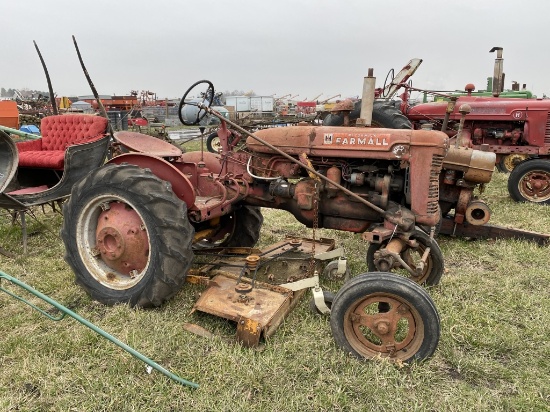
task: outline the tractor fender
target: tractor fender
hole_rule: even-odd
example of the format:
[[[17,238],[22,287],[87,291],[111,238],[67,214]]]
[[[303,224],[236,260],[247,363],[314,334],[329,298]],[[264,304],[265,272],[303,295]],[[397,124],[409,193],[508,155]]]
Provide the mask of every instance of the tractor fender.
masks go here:
[[[149,169],[159,178],[170,183],[173,191],[177,197],[186,203],[188,211],[194,206],[196,197],[195,189],[189,179],[180,171],[170,163],[163,159],[158,157],[140,153],[127,153],[115,157],[106,163],[115,164],[122,164],[126,163],[134,165],[144,169]]]

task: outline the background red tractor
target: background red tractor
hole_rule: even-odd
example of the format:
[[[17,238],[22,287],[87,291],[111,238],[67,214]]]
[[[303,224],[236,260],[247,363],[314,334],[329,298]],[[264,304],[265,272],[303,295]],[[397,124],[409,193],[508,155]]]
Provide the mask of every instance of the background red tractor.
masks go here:
[[[401,96],[402,102],[399,108],[388,100],[394,94],[388,94],[389,86],[378,90],[378,118],[385,127],[394,127],[419,129],[428,124],[435,129],[443,131],[451,138],[457,138],[462,116],[461,107],[467,109],[467,115],[462,127],[461,146],[496,153],[496,165],[501,172],[509,172],[508,189],[511,197],[516,201],[525,201],[550,204],[550,99],[524,98],[530,93],[515,91],[504,93],[507,97],[502,97],[504,81],[502,48],[496,47],[490,51],[497,53],[492,81],[492,93],[475,92],[472,84],[467,84],[465,93],[449,93],[445,94],[414,88],[405,78],[396,76],[390,84],[394,91],[401,87],[406,90]],[[409,104],[409,91],[419,91],[431,94],[437,97],[436,101],[428,103]],[[356,102],[350,116],[352,120],[357,117],[361,102]],[[331,116],[323,123],[331,125],[343,122]],[[395,126],[388,126],[391,121]],[[422,62],[418,58],[413,61]],[[401,118],[400,113],[406,117]]]

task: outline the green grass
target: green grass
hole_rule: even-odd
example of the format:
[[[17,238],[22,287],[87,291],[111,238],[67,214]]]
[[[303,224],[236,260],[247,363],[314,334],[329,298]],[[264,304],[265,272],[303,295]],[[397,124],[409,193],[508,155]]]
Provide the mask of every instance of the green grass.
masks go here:
[[[200,389],[194,390],[178,385],[157,372],[147,374],[143,363],[72,319],[54,322],[5,294],[0,293],[0,411],[233,411],[247,410],[264,411],[479,411],[533,411],[550,410],[550,272],[548,248],[517,240],[476,241],[443,237],[439,241],[445,257],[446,271],[439,286],[429,290],[441,315],[441,340],[435,355],[424,363],[401,367],[384,361],[362,362],[350,357],[336,347],[331,336],[328,318],[311,314],[308,309],[308,299],[304,298],[261,350],[244,348],[234,342],[235,325],[205,314],[189,313],[202,287],[188,285],[164,306],[153,310],[132,309],[124,305],[107,307],[91,300],[74,282],[74,276],[63,260],[64,249],[58,234],[62,221],[61,215],[36,211],[38,216],[54,233],[31,221],[28,256],[11,259],[0,255],[0,269],[50,296],[183,378],[199,383]],[[494,210],[491,222],[548,233],[550,225],[550,207],[515,203],[508,199],[505,176],[496,172],[483,197]],[[304,228],[284,211],[264,210],[265,222],[260,245],[267,245],[287,235],[311,236],[311,230]],[[357,235],[320,229],[318,236],[333,238],[345,249],[354,275],[367,271],[364,257],[367,246]],[[14,252],[21,252],[21,230],[7,217],[0,217],[0,246]],[[206,339],[187,332],[182,328],[185,322],[195,323],[215,333],[216,338]],[[341,281],[323,281],[323,286],[335,291],[341,286]],[[37,304],[37,299],[24,295]],[[3,281],[2,286],[14,290]]]

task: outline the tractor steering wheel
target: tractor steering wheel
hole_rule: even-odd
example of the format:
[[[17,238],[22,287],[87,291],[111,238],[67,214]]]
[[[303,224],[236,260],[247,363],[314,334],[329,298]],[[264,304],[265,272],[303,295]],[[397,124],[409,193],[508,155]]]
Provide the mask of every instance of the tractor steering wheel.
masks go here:
[[[395,78],[394,70],[395,69],[391,68],[388,73],[384,82],[382,90],[382,97],[384,98],[388,96],[390,87],[393,85],[394,78]],[[388,83],[388,79],[390,79],[391,78],[389,85]],[[388,85],[388,90],[386,90],[386,89]]]
[[[199,104],[204,104],[208,109],[212,104],[215,96],[213,83],[207,80],[202,80],[195,83],[186,91],[181,100],[179,105],[178,112],[179,118],[182,124],[189,126],[198,124],[205,116],[208,112],[203,108],[199,108]],[[196,98],[189,102],[185,101],[188,95],[192,92],[197,95],[198,86],[204,83],[207,85],[206,91],[199,93],[200,98]],[[185,111],[185,115],[181,112]]]

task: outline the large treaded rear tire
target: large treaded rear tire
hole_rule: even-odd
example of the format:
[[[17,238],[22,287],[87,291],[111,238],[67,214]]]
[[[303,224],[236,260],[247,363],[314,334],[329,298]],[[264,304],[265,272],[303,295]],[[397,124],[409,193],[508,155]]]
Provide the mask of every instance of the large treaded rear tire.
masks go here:
[[[412,124],[401,112],[401,111],[386,101],[375,101],[373,107],[372,122],[371,126],[374,127],[398,129],[412,129]],[[331,113],[323,120],[323,126],[342,126],[344,122],[344,115]],[[350,120],[353,124],[360,115],[361,99],[355,103],[354,108],[350,113]]]
[[[104,304],[128,303],[132,306],[145,307],[158,306],[174,295],[182,287],[193,258],[191,245],[194,231],[187,218],[185,203],[175,196],[169,183],[161,180],[149,170],[130,165],[117,165],[109,164],[93,171],[89,175],[74,186],[69,201],[64,204],[64,219],[61,234],[66,250],[65,259],[76,275],[76,281],[96,300]],[[146,242],[142,242],[142,249],[137,248],[139,256],[147,262],[133,273],[133,277],[108,265],[108,261],[99,251],[97,229],[101,215],[115,209],[121,210],[123,216],[134,216],[140,231],[145,231]],[[117,224],[121,227],[125,219],[120,219]],[[132,265],[132,261],[122,263]],[[125,248],[124,240],[121,245]]]

